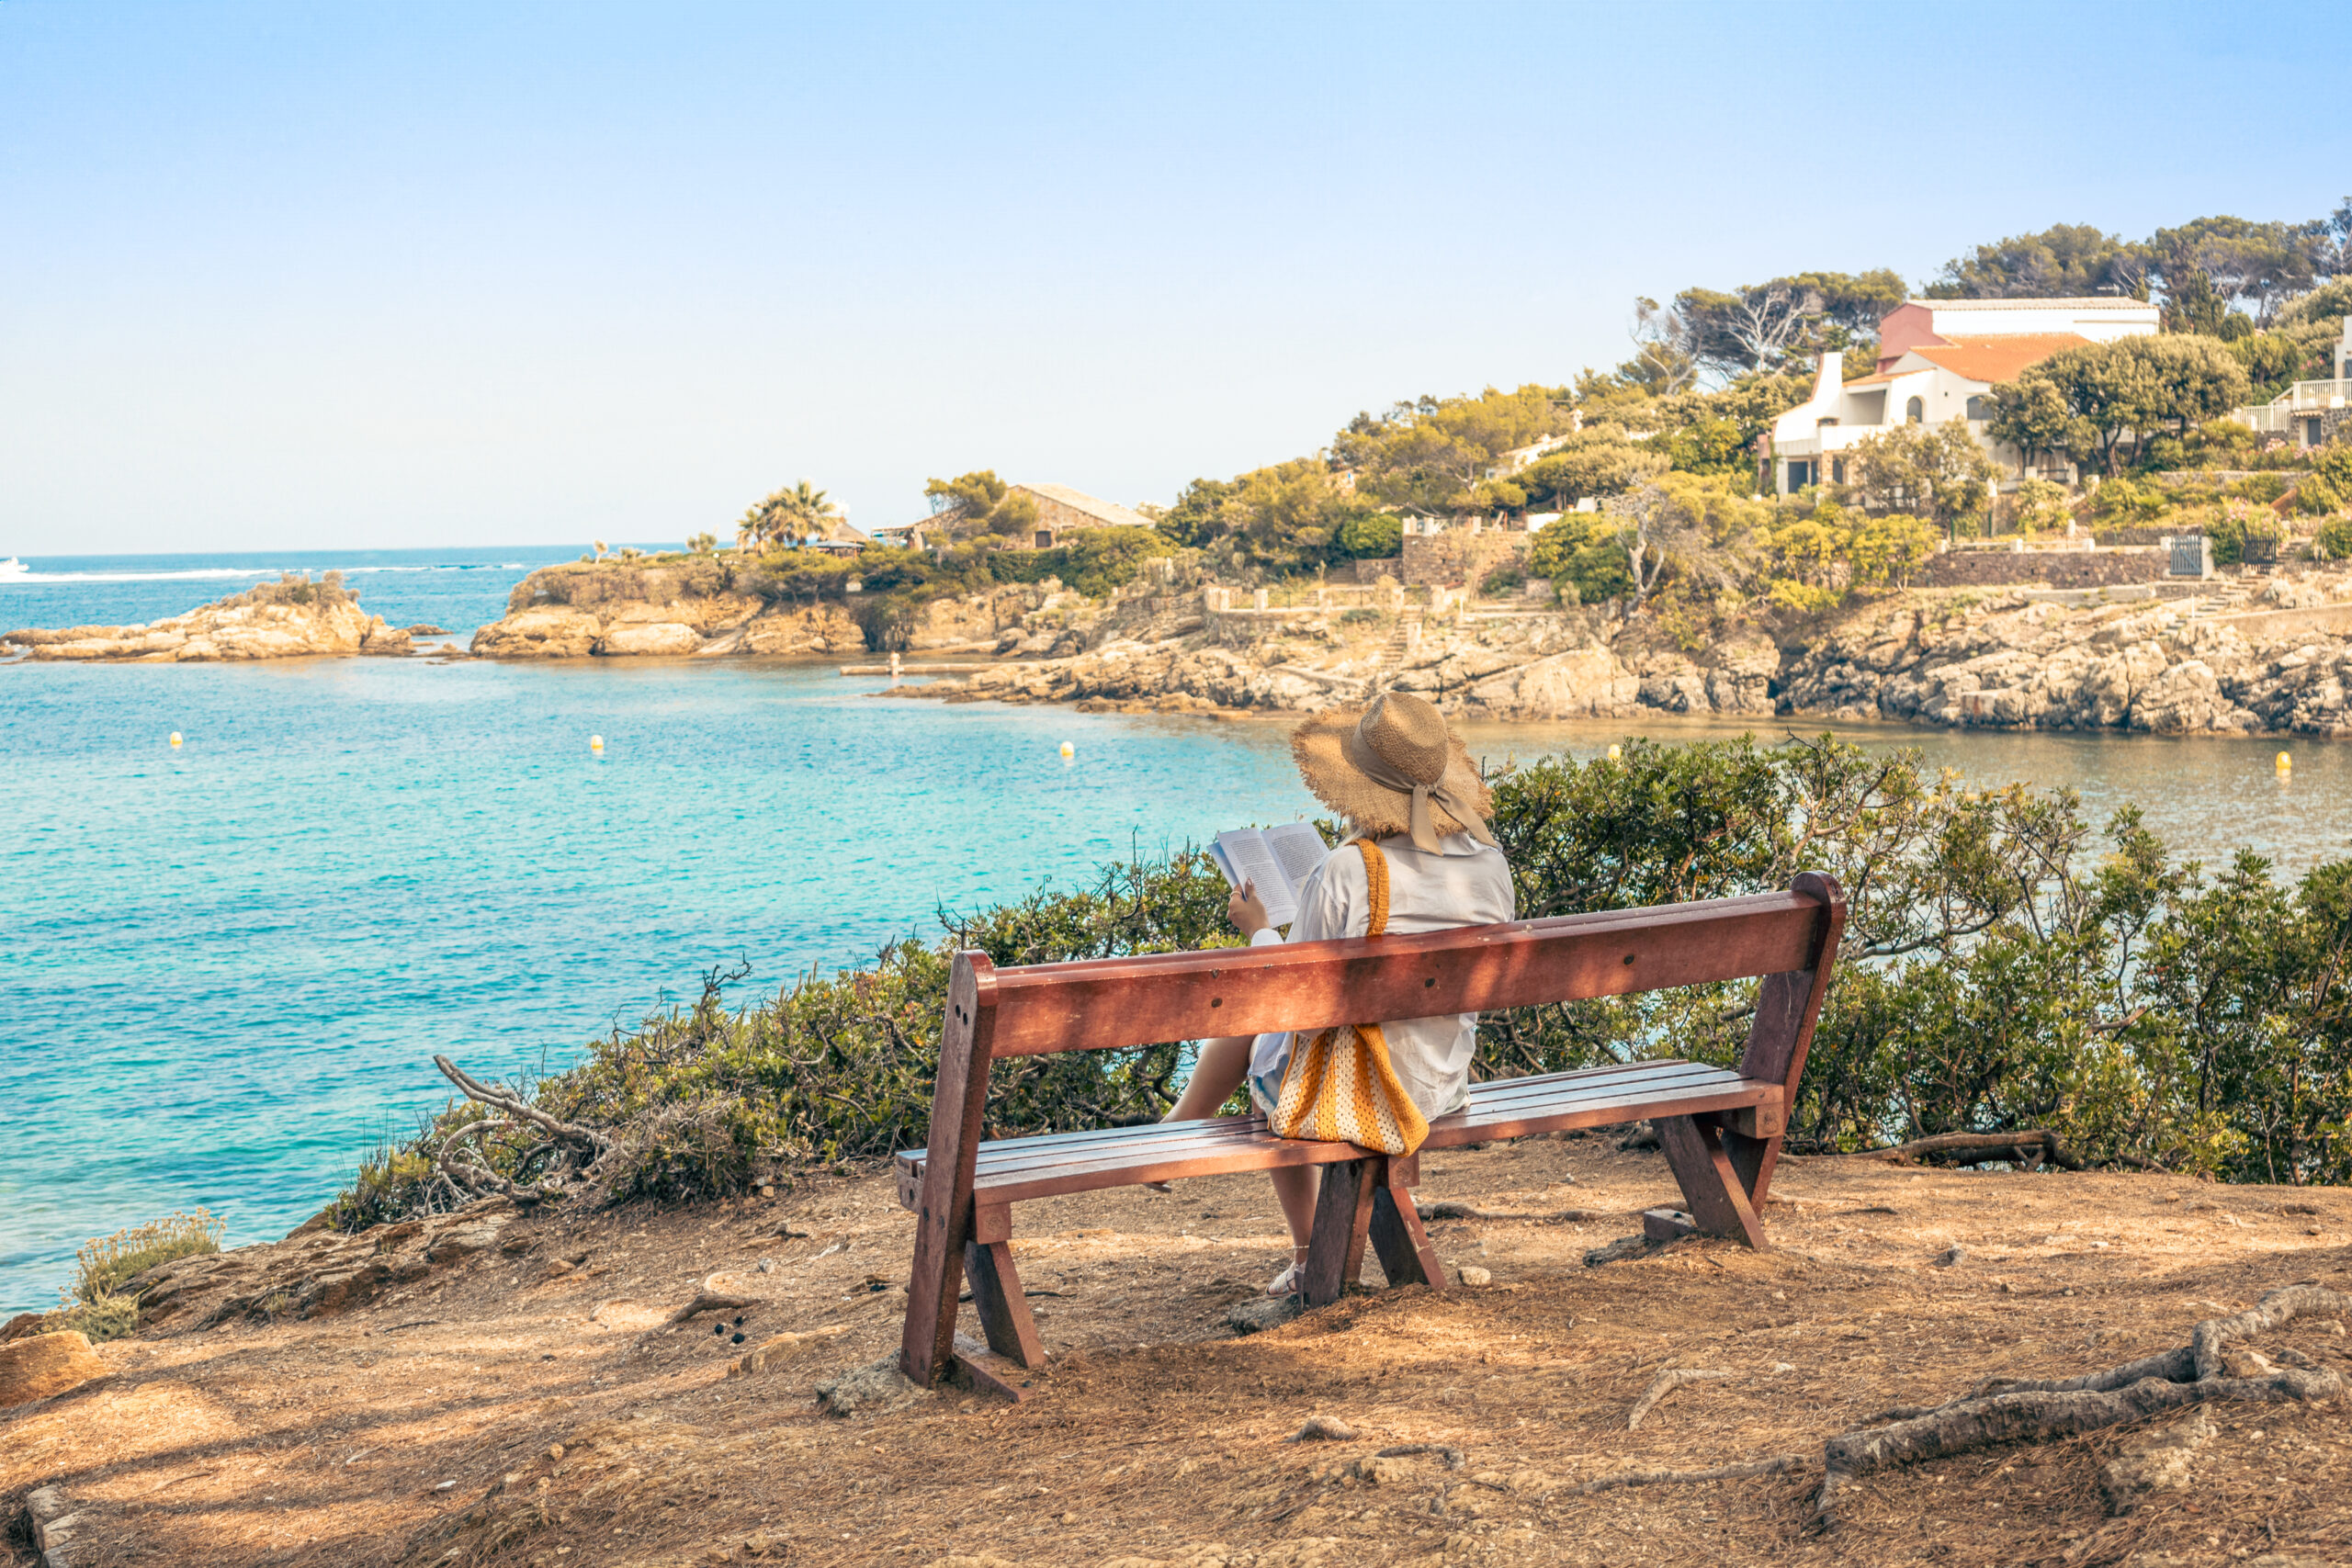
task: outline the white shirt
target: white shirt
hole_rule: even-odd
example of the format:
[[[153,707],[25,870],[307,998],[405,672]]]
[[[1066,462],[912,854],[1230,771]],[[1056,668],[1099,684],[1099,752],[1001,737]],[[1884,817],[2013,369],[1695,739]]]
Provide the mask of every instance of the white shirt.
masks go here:
[[[1407,834],[1376,840],[1388,863],[1389,882],[1387,932],[1404,934],[1514,919],[1515,899],[1508,865],[1500,851],[1459,831],[1441,838],[1438,854],[1419,851]],[[1457,1109],[1465,1101],[1469,1069],[1475,1051],[1477,1013],[1472,1012],[1382,1023],[1393,1066],[1417,1108],[1430,1119]],[[1367,874],[1361,851],[1350,842],[1332,852],[1303,886],[1289,941],[1311,941],[1367,935],[1371,910]],[[1256,1098],[1266,1102],[1277,1095],[1294,1035],[1284,1031],[1256,1036],[1250,1070]],[[1253,935],[1251,946],[1284,940],[1270,928]]]

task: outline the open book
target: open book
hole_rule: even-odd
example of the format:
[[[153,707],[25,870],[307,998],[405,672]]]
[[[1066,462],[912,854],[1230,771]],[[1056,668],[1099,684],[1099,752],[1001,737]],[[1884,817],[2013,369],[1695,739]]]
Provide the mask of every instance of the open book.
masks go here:
[[[1230,885],[1237,888],[1251,882],[1270,920],[1276,927],[1288,927],[1297,916],[1300,889],[1326,858],[1328,849],[1319,832],[1311,823],[1297,821],[1262,829],[1246,829],[1217,833],[1208,852]]]

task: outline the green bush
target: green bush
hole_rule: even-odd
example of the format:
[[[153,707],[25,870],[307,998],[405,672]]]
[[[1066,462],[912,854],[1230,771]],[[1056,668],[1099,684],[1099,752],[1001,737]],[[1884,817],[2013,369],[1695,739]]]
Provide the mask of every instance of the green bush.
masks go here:
[[[2323,523],[2317,532],[2314,544],[2322,558],[2331,561],[2352,559],[2352,512],[2340,513]]]
[[[1632,580],[1622,525],[1609,513],[1571,512],[1539,529],[1532,544],[1530,568],[1533,575],[1550,578],[1559,586],[1563,602],[1596,604],[1631,592]]]
[[[2342,511],[2346,503],[2346,494],[2323,474],[2313,473],[2296,488],[2291,504],[2294,510],[2301,515],[2323,515]]]
[[[1527,572],[1517,561],[1510,561],[1497,567],[1487,573],[1479,585],[1481,593],[1493,598],[1517,593],[1528,580]]]
[[[1798,1150],[1855,1150],[1933,1133],[2052,1128],[2093,1161],[2267,1182],[2352,1182],[2352,861],[2323,866],[2289,886],[2244,853],[2217,874],[2171,856],[2128,807],[2095,837],[2071,792],[1962,789],[1908,752],[1870,752],[1826,739],[1764,747],[1747,739],[1675,746],[1634,739],[1616,759],[1547,758],[1496,777],[1494,829],[1510,860],[1522,919],[1780,889],[1804,868],[1837,875],[1849,897],[1849,923],[1790,1132]],[[894,942],[865,967],[804,976],[761,1003],[730,1008],[723,973],[707,975],[699,999],[591,1042],[578,1065],[527,1091],[556,1115],[605,1130],[615,1145],[601,1172],[612,1194],[676,1200],[737,1192],[777,1171],[880,1158],[924,1141],[951,953],[973,946],[1001,965],[1228,945],[1225,883],[1199,852],[1105,867],[1090,886],[943,918],[941,940]],[[1748,982],[1493,1013],[1482,1019],[1474,1074],[1487,1079],[1668,1055],[1735,1063],[1756,992]],[[1132,1050],[1020,1057],[994,1065],[986,1115],[990,1136],[1155,1121],[1174,1102],[1188,1048],[1176,1041]],[[399,1148],[379,1151],[333,1213],[344,1229],[469,1200],[435,1170],[432,1156],[483,1113],[458,1102]],[[469,1144],[514,1180],[534,1180],[552,1158],[537,1138],[493,1133]]]

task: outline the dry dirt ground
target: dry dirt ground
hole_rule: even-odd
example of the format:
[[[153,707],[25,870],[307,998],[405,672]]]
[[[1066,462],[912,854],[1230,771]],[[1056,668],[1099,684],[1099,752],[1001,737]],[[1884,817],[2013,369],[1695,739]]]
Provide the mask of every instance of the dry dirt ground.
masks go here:
[[[885,1176],[822,1181],[735,1205],[544,1213],[489,1249],[338,1316],[194,1329],[200,1309],[102,1349],[118,1374],[45,1404],[0,1413],[0,1517],[21,1518],[25,1493],[55,1483],[81,1514],[71,1568],[202,1563],[673,1568],[711,1562],[1334,1568],[1412,1563],[2024,1563],[2352,1562],[2352,1441],[2343,1404],[2222,1406],[2189,1486],[2109,1520],[2096,1481],[2129,1428],[1973,1454],[1866,1479],[1831,1531],[1805,1531],[1814,1483],[1803,1475],[1574,1494],[1571,1485],[1623,1469],[1702,1467],[1802,1450],[1894,1405],[1939,1403],[1992,1376],[2073,1376],[2185,1343],[2190,1325],[2299,1280],[2352,1290],[2352,1191],[2219,1187],[2153,1175],[1922,1171],[1849,1159],[1784,1163],[1768,1214],[1777,1251],[1699,1240],[1595,1268],[1584,1251],[1636,1229],[1637,1211],[1674,1198],[1664,1161],[1596,1135],[1449,1152],[1430,1161],[1421,1198],[1531,1214],[1589,1208],[1599,1222],[1487,1219],[1432,1226],[1447,1263],[1490,1269],[1488,1287],[1366,1292],[1248,1338],[1225,1323],[1283,1258],[1276,1210],[1261,1177],[1046,1201],[1016,1211],[1017,1250],[1053,1359],[1019,1406],[951,1389],[888,1414],[844,1421],[817,1412],[813,1384],[893,1350],[911,1231]],[[729,1269],[775,1298],[740,1314],[660,1328],[707,1273]],[[2303,1319],[2255,1343],[2352,1373],[2344,1325]],[[1663,1367],[1729,1372],[1680,1389],[1631,1431],[1629,1410]],[[744,1351],[778,1334],[831,1327],[752,1376],[726,1376]],[[1355,1440],[1283,1441],[1317,1415],[1353,1427]],[[1459,1469],[1432,1453],[1375,1461],[1376,1450],[1419,1442],[1462,1450]]]

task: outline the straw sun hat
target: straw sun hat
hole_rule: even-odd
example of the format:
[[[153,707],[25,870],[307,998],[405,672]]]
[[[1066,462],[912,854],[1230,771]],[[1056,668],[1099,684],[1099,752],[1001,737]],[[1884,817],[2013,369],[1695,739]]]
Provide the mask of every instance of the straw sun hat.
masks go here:
[[[1357,831],[1372,838],[1408,833],[1417,848],[1436,853],[1440,836],[1464,830],[1483,843],[1494,842],[1484,819],[1492,812],[1491,797],[1462,741],[1432,704],[1409,694],[1386,692],[1363,709],[1331,710],[1307,718],[1292,735],[1292,750],[1304,783],[1323,803],[1348,818]]]

